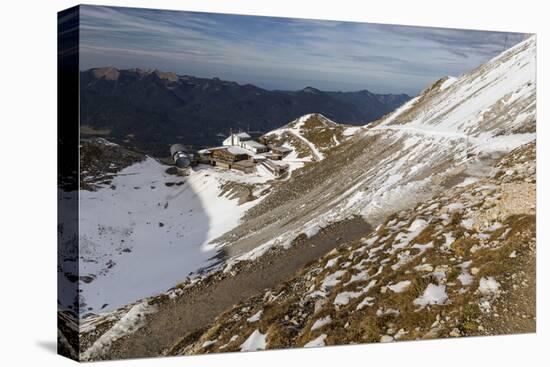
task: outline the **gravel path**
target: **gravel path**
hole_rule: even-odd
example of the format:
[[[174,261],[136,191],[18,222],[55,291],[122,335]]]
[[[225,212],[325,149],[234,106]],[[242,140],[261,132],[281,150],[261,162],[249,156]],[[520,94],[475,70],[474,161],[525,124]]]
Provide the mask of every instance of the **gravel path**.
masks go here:
[[[229,309],[235,304],[252,296],[268,288],[273,287],[291,278],[297,270],[320,257],[338,245],[365,235],[371,231],[371,226],[360,218],[356,218],[335,224],[322,230],[315,237],[298,239],[290,249],[269,252],[256,261],[243,266],[237,274],[206,282],[190,289],[188,293],[173,301],[169,300],[162,301],[157,305],[160,311],[148,316],[146,325],[135,333],[116,341],[102,359],[120,359],[158,356],[182,337],[205,328],[221,313]]]

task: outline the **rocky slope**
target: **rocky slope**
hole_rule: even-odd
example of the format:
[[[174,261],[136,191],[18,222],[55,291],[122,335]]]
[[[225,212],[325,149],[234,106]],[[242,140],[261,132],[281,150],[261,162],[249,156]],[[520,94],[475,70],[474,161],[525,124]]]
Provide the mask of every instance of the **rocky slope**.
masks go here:
[[[344,344],[371,342],[527,332],[535,332],[535,144],[530,143],[511,152],[497,164],[493,175],[475,183],[454,188],[411,209],[398,212],[388,218],[369,236],[342,244],[315,263],[302,269],[294,278],[280,286],[266,291],[239,304],[223,314],[190,345],[188,339],[175,343],[166,354],[188,354]]]
[[[79,151],[80,153],[80,189],[93,191],[99,188],[109,185],[114,177],[123,169],[141,161],[145,160],[145,155],[126,149],[120,145],[114,144],[102,138],[93,138],[81,142]]]
[[[319,162],[325,158],[325,154],[329,154],[336,147],[353,136],[361,128],[348,125],[340,124],[333,121],[320,114],[307,114],[277,129],[271,131],[262,136],[274,145],[287,147],[292,150],[292,155],[299,159],[309,162]]]

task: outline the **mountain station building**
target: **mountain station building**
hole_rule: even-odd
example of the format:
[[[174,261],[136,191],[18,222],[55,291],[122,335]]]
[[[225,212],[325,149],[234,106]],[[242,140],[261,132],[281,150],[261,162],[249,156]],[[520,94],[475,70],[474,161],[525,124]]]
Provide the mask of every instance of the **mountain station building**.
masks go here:
[[[285,172],[288,167],[282,163],[275,164],[269,160],[280,160],[284,154],[288,154],[292,149],[281,147],[271,147],[260,143],[252,139],[248,133],[243,132],[232,133],[222,142],[222,146],[204,149],[198,152],[198,163],[208,164],[228,169],[236,169],[247,173],[251,173],[255,171],[257,165],[261,165],[274,174],[278,176]]]

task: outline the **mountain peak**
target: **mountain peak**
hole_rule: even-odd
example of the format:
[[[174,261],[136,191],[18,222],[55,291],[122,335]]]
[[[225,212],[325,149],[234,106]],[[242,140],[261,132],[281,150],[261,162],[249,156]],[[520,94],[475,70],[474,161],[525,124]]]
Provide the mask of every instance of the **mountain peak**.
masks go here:
[[[178,76],[176,73],[172,72],[164,72],[157,69],[154,69],[154,74],[160,79],[169,81],[174,82],[178,81]]]
[[[320,94],[322,93],[319,89],[309,86],[308,86],[304,88],[299,92],[305,93],[316,94]]]
[[[120,75],[120,71],[117,69],[113,67],[101,67],[97,68],[91,69],[92,74],[98,79],[103,78],[107,80],[117,80]]]

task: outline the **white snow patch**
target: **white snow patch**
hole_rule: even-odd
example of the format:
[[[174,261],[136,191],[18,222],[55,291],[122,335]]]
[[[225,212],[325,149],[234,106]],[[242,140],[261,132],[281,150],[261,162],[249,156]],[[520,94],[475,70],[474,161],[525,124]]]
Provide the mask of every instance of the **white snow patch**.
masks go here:
[[[383,309],[379,308],[376,312],[376,314],[378,317],[386,315],[393,315],[398,316],[400,313],[400,311],[396,309],[392,308]]]
[[[355,135],[356,133],[362,129],[363,128],[359,126],[355,126],[353,127],[349,127],[345,128],[342,134],[343,136],[348,137]]]
[[[411,256],[411,252],[408,250],[401,252],[397,254],[398,261],[390,267],[395,271],[412,260],[413,256]]]
[[[421,296],[417,298],[413,301],[414,304],[423,307],[427,305],[440,305],[444,303],[448,298],[446,291],[446,285],[436,285],[431,283],[427,287]]]
[[[333,267],[337,263],[340,256],[338,256],[334,258],[328,260],[325,266],[325,268],[329,268]]]
[[[263,350],[265,349],[267,344],[266,342],[267,334],[262,334],[257,328],[246,340],[240,347],[240,350],[244,352],[250,351]]]
[[[340,270],[331,274],[326,277],[321,285],[320,289],[324,291],[329,291],[340,282],[340,278],[345,274],[346,274],[346,271],[342,271]]]
[[[479,293],[485,296],[489,296],[498,295],[500,292],[500,282],[496,281],[494,277],[482,277],[480,280],[478,289]]]
[[[456,202],[457,203],[452,203],[444,207],[450,212],[462,209],[464,208],[464,205],[462,203]]]
[[[473,281],[473,277],[468,273],[466,272],[462,272],[458,277],[458,278],[462,285],[467,286],[465,285],[470,285]]]
[[[231,343],[238,339],[238,335],[233,335],[226,344],[222,345],[220,348],[220,349],[224,349],[225,348]]]
[[[425,220],[421,219],[415,219],[411,224],[408,230],[410,232],[418,232],[418,233],[422,230],[427,226],[427,222]]]
[[[343,292],[337,295],[334,301],[335,306],[342,305],[347,305],[351,299],[357,298],[366,293],[378,282],[374,279],[372,279],[366,286],[362,287],[359,291],[351,292],[349,291]],[[361,303],[365,302],[365,299],[361,302]],[[350,281],[348,284],[351,283]]]
[[[209,341],[205,341],[201,346],[202,348],[206,348],[210,346],[211,345],[215,344],[218,341],[216,340],[213,340]]]
[[[452,234],[453,233],[444,233],[445,241],[443,245],[442,246],[447,249],[449,249],[453,243],[454,243],[455,239]]]
[[[306,229],[305,228],[304,234],[309,238],[313,237],[314,236],[319,232],[321,228],[319,225],[315,224],[310,226]]]
[[[400,293],[404,291],[411,285],[411,281],[407,280],[405,280],[397,283],[388,285],[387,288],[396,293]]]
[[[468,219],[464,219],[461,221],[461,225],[465,228],[469,230],[471,230],[473,227],[474,223],[474,219],[472,218],[466,218]]]
[[[448,76],[444,82],[440,85],[440,91],[442,91],[446,89],[452,85],[457,81],[457,78],[450,76]]]
[[[401,233],[397,235],[395,239],[400,241],[392,246],[392,251],[394,251],[405,247],[416,237],[428,226],[428,222],[422,219],[418,218],[411,223],[408,229],[408,233],[406,234]]]
[[[263,311],[264,310],[259,310],[258,312],[251,316],[247,319],[247,322],[251,323],[259,321],[262,315]]]
[[[491,236],[489,234],[483,233],[477,233],[473,235],[475,236],[473,237],[475,237],[481,240],[488,240]]]
[[[473,281],[473,277],[468,270],[473,261],[465,261],[459,265],[462,271],[458,278],[462,285],[466,286],[471,284]]]
[[[312,331],[319,329],[328,324],[331,322],[332,322],[331,316],[329,315],[325,317],[317,320],[314,323],[311,328],[311,332]]]
[[[432,248],[433,248],[433,242],[429,242],[425,244],[415,244],[411,247],[414,249],[419,249],[420,251],[419,255],[420,254],[424,253],[427,249]]]
[[[364,293],[361,291],[354,292],[348,291],[347,291],[339,293],[335,298],[334,303],[336,305],[347,305],[351,299],[357,298],[358,297],[362,295]]]
[[[325,340],[327,337],[327,335],[326,334],[322,334],[310,342],[309,342],[304,345],[305,348],[317,347],[321,347],[325,346]]]
[[[405,330],[405,329],[401,329],[394,335],[394,339],[398,340],[399,339],[406,335],[407,333],[408,335],[408,331]]]
[[[419,271],[431,272],[433,270],[433,266],[430,264],[422,264],[415,266],[414,270]]]
[[[376,236],[371,237],[365,241],[364,240],[364,244],[368,246],[369,247],[373,245],[376,241],[378,239],[378,235],[374,235]]]
[[[369,269],[368,269],[360,272],[351,276],[350,281],[346,284],[354,283],[352,282],[362,281],[366,280],[370,278],[369,271]]]
[[[357,306],[356,310],[359,310],[365,307],[369,307],[373,305],[374,297],[366,296]]]
[[[503,226],[500,222],[496,222],[494,223],[486,229],[489,231],[495,231],[503,227]]]
[[[100,337],[85,351],[81,355],[81,360],[88,360],[101,355],[109,349],[112,343],[124,336],[131,334],[135,332],[145,325],[145,316],[154,313],[158,309],[154,306],[150,305],[145,301],[135,305],[117,322],[106,332]]]

